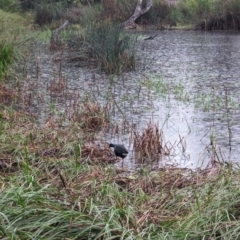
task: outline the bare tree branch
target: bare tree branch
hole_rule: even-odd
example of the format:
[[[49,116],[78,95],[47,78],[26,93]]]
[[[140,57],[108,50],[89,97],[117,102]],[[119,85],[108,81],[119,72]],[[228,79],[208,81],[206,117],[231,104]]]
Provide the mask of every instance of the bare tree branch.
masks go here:
[[[151,8],[152,4],[152,0],[147,0],[146,6],[144,9],[142,6],[143,0],[138,0],[138,2],[133,15],[127,20],[122,24],[124,28],[125,28],[129,29],[134,27],[136,24],[135,25],[135,20],[140,16],[145,13]]]
[[[52,43],[56,43],[58,36],[61,30],[68,26],[69,22],[67,19],[60,27],[52,32],[51,41]]]

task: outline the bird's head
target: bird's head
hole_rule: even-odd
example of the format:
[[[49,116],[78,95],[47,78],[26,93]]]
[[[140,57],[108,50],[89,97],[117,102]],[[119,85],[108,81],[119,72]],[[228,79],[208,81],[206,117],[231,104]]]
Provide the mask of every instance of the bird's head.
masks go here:
[[[109,148],[113,147],[113,149],[115,145],[111,143],[109,144]]]

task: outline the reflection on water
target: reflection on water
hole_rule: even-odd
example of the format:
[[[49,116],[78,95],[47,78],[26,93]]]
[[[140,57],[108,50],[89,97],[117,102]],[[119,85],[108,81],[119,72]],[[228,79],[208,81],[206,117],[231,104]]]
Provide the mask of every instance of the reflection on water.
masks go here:
[[[194,167],[206,164],[211,157],[205,147],[210,145],[210,140],[214,135],[219,155],[227,161],[239,161],[240,151],[238,147],[240,131],[239,87],[240,71],[240,34],[235,32],[208,32],[182,31],[161,31],[156,38],[150,41],[138,40],[138,71],[119,76],[107,76],[100,73],[94,68],[79,67],[74,63],[69,61],[72,55],[57,53],[50,53],[45,45],[35,49],[34,58],[39,58],[40,63],[38,67],[39,75],[36,79],[36,65],[31,62],[28,67],[26,80],[21,87],[31,93],[34,88],[34,100],[30,106],[24,106],[24,100],[21,105],[28,110],[36,113],[40,123],[44,124],[50,113],[55,112],[66,114],[66,108],[75,102],[89,96],[95,101],[99,101],[103,104],[110,100],[112,105],[110,113],[111,120],[119,123],[127,121],[139,129],[143,128],[150,119],[158,123],[164,132],[165,140],[169,144],[173,145],[172,155],[163,160],[170,164],[177,164],[183,167]],[[159,93],[157,97],[153,98],[152,93],[147,87],[139,84],[139,82],[159,75],[162,81],[170,87],[180,83],[191,100],[185,101],[175,99],[174,90],[164,99]],[[103,136],[107,142],[115,142],[124,143],[131,151],[131,142],[128,134],[111,134],[106,132]],[[66,85],[63,93],[50,94],[49,87],[59,83],[60,78]],[[130,167],[134,166],[131,152],[124,161],[124,165]],[[186,148],[184,152],[179,142],[182,138],[186,143]],[[200,104],[196,107],[196,100]],[[207,102],[203,108],[203,101]]]

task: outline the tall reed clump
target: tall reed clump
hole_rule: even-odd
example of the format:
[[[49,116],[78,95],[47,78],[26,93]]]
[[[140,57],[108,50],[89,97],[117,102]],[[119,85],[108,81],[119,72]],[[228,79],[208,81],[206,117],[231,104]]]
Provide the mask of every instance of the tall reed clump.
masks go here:
[[[104,107],[103,107],[98,103],[92,103],[88,100],[87,100],[83,102],[76,109],[72,109],[73,114],[72,112],[71,120],[77,122],[81,123],[81,127],[84,131],[89,132],[95,132],[99,131],[108,123],[108,119],[107,119]]]
[[[151,123],[148,123],[146,128],[143,131],[141,135],[139,132],[134,132],[134,140],[133,148],[135,155],[135,156],[138,161],[153,160],[159,160],[164,153],[163,138],[163,133],[155,123],[155,125],[150,122]]]
[[[135,46],[136,38],[132,37],[128,34],[122,33],[120,25],[109,21],[105,21],[105,22],[98,24],[93,25],[92,27],[88,29],[88,38],[90,45],[90,51],[92,56],[97,59],[99,65],[101,69],[107,73],[118,73],[129,69],[131,70],[135,68]]]
[[[12,62],[13,61],[14,53],[13,46],[4,41],[0,42],[0,80],[3,76],[3,75],[6,71],[8,67]]]
[[[35,22],[41,26],[45,24],[49,24],[56,20],[59,20],[63,16],[64,10],[65,5],[60,3],[62,2],[56,3],[49,3],[46,1],[41,1],[40,4],[36,4],[34,8],[35,12]]]

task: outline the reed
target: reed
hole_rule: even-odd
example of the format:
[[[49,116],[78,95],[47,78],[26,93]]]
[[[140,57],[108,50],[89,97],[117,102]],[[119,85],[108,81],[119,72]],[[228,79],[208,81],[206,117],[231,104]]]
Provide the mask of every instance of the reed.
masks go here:
[[[118,73],[122,71],[126,71],[128,69],[133,70],[135,67],[135,50],[134,50],[136,39],[132,37],[128,34],[122,33],[122,31],[119,24],[112,23],[108,20],[98,25],[97,24],[93,25],[88,31],[88,40],[90,44],[90,50],[93,57],[97,59],[99,65],[102,70],[108,73]]]
[[[13,62],[14,54],[13,46],[11,44],[7,44],[9,43],[3,41],[3,42],[0,43],[0,80],[3,76],[5,72],[6,74],[7,69],[12,62]]]
[[[133,140],[133,148],[136,160],[143,162],[147,160],[153,161],[155,160],[159,160],[162,156],[164,153],[163,133],[156,124],[149,122],[146,128],[140,133],[136,131],[133,132],[134,139]]]
[[[98,103],[93,103],[88,100],[82,102],[76,106],[73,107],[71,111],[71,115],[69,119],[72,121],[77,122],[81,124],[81,128],[88,132],[94,132],[99,131],[104,128],[105,125],[107,125],[108,121],[106,114],[105,108],[103,107]]]

